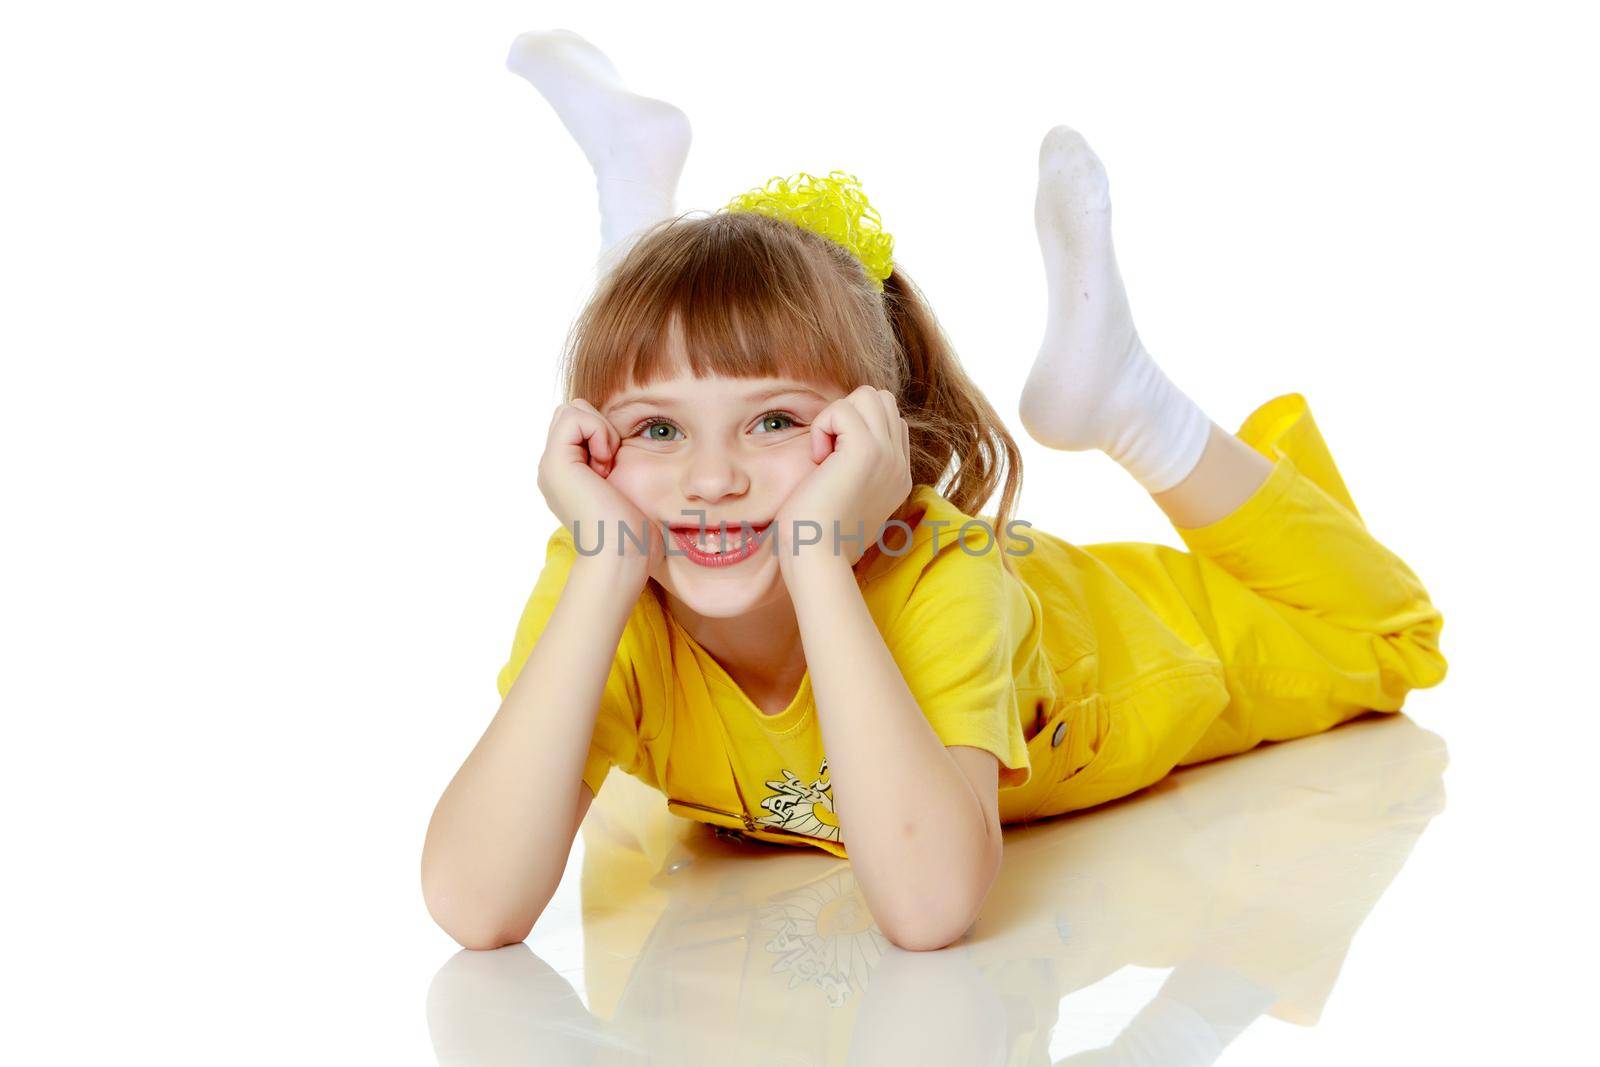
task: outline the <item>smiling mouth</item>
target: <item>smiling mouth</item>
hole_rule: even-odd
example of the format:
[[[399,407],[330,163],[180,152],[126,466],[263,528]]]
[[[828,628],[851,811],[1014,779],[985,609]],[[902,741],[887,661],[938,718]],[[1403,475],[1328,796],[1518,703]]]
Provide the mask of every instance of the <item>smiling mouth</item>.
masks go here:
[[[759,546],[771,524],[770,520],[766,522],[748,524],[749,537],[744,526],[674,525],[669,527],[678,545],[697,563],[709,564],[714,562],[731,563],[747,558]]]
[[[703,526],[699,524],[673,524],[669,526],[670,532],[687,534],[692,537],[710,538],[714,539],[723,534],[730,538],[742,537],[747,527],[753,534],[760,535],[771,525],[771,519],[760,523],[708,524]]]

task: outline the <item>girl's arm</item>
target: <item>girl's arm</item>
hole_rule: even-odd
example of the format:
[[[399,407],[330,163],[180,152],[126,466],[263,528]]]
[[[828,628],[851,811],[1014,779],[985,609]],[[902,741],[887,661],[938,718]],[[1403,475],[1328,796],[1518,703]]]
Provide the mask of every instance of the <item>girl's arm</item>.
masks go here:
[[[795,606],[827,754],[836,811],[852,866],[873,917],[887,938],[906,949],[939,949],[959,939],[971,925],[1000,867],[1002,844],[971,784],[919,708],[867,608],[847,559],[819,553],[788,560],[790,594]]]
[[[606,680],[640,588],[597,556],[576,559],[548,622],[490,725],[442,794],[429,824],[422,857],[422,884],[427,907],[437,923],[465,948],[491,949],[524,940],[557,888],[589,796],[581,778]]]

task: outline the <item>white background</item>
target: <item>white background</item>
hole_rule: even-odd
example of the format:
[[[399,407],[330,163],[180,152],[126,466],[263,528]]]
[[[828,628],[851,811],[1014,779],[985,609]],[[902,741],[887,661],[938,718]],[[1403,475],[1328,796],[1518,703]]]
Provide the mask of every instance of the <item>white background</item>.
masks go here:
[[[427,917],[417,880],[420,848],[432,804],[499,704],[493,683],[555,522],[534,486],[562,339],[591,282],[599,227],[589,167],[547,104],[501,64],[517,31],[564,25],[605,48],[632,87],[682,105],[695,126],[679,207],[711,209],[773,174],[841,168],[860,176],[915,279],[1027,453],[1020,517],[1072,540],[1179,540],[1153,502],[1104,455],[1051,453],[1021,433],[1015,398],[1043,331],[1046,296],[1032,218],[1037,143],[1057,123],[1083,130],[1111,174],[1119,256],[1142,337],[1169,374],[1230,431],[1256,405],[1287,390],[1304,392],[1371,530],[1413,564],[1444,613],[1448,681],[1412,697],[1406,712],[1450,744],[1449,804],[1361,932],[1318,1028],[1258,1020],[1225,1062],[1405,1063],[1427,1054],[1548,1057],[1591,1034],[1594,713],[1592,531],[1596,258],[1595,33],[1580,5],[868,4],[17,4],[0,19],[0,314],[6,847],[8,1061],[55,1063],[142,1052],[173,1062],[433,1062],[422,1004],[430,977],[457,948]]]

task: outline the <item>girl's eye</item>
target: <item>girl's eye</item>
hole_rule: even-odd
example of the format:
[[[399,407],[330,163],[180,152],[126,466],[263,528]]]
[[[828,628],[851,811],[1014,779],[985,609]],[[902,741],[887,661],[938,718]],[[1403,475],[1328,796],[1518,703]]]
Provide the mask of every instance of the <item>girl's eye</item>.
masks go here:
[[[629,436],[646,435],[650,440],[665,443],[675,443],[676,439],[669,435],[664,436],[653,432],[659,428],[665,428],[669,431],[677,430],[676,426],[667,420],[655,418],[647,420],[639,425]],[[784,424],[764,432],[777,432],[789,428],[799,421],[786,412],[775,411],[768,413],[762,417],[758,425],[766,426],[770,421],[777,420]]]
[[[765,424],[771,420],[784,420],[792,425],[798,421],[788,414],[783,412],[772,412],[763,416],[761,420],[761,424]],[[790,428],[787,426],[781,426],[777,429],[785,429]]]
[[[653,431],[660,426],[671,430],[676,428],[673,424],[661,419],[650,419],[641,424],[631,436],[650,431],[649,438],[654,441],[672,442],[674,438],[658,436]]]

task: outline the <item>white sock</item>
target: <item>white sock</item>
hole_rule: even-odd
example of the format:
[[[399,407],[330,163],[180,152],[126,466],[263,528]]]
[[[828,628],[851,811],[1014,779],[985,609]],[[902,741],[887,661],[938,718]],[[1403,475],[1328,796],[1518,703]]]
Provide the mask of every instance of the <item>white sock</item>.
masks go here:
[[[1168,378],[1139,342],[1112,245],[1109,189],[1103,166],[1079,133],[1060,125],[1047,132],[1040,150],[1035,220],[1045,268],[1050,305],[1045,335],[1023,391],[1018,411],[1026,432],[1041,444],[1063,450],[1101,449],[1123,466],[1150,493],[1160,492],[1179,484],[1198,464],[1212,429],[1210,417]]]
[[[601,271],[621,256],[642,229],[675,213],[676,187],[690,147],[692,132],[686,113],[669,103],[629,92],[611,61],[596,47],[568,29],[523,33],[512,43],[506,66],[530,82],[547,100],[581,148],[595,173],[601,219]]]

